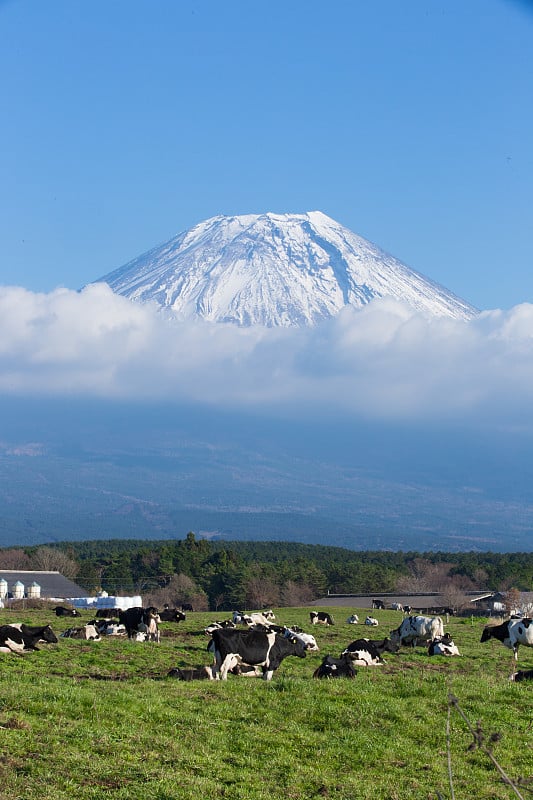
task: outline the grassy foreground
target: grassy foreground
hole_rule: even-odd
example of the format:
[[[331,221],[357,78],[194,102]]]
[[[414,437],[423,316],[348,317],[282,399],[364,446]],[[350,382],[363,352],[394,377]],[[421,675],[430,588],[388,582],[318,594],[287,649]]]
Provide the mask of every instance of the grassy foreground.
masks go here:
[[[277,609],[277,622],[298,625],[315,635],[322,651],[304,659],[286,658],[270,684],[257,679],[231,677],[227,682],[182,682],[166,676],[170,668],[210,664],[203,627],[218,616],[213,613],[190,613],[180,625],[163,624],[161,644],[131,642],[111,637],[96,643],[65,639],[24,656],[0,654],[0,797],[4,800],[102,800],[202,800],[206,798],[229,798],[233,800],[308,800],[315,797],[336,800],[396,800],[452,798],[448,767],[450,758],[455,798],[516,798],[483,749],[477,748],[464,720],[447,701],[451,691],[471,723],[479,721],[495,757],[525,799],[533,797],[533,685],[507,681],[514,668],[511,652],[495,641],[479,643],[484,620],[451,620],[447,626],[462,654],[461,658],[428,657],[423,647],[388,656],[386,666],[358,670],[356,680],[313,681],[312,673],[326,653],[337,656],[352,639],[364,636],[380,639],[402,620],[401,613],[389,611],[373,612],[381,626],[371,629],[344,623],[353,610],[364,620],[365,610],[335,609],[335,627],[310,626],[308,609]],[[57,635],[78,620],[57,619],[52,611],[0,611],[0,624],[21,620],[31,625],[50,623]],[[533,650],[520,649],[519,668],[533,668]],[[492,733],[499,734],[494,744],[488,741]]]

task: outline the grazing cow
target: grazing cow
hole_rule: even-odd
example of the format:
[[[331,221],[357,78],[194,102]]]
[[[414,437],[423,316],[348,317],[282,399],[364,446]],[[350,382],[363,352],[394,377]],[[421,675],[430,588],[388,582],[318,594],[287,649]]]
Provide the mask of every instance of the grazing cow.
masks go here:
[[[516,682],[533,680],[533,668],[528,670],[520,670],[510,676],[510,681],[516,681]]]
[[[83,639],[85,640],[100,641],[101,639],[99,631],[95,625],[88,622],[86,625],[78,627],[73,627],[66,630],[60,634],[60,637],[65,638]]]
[[[374,641],[366,639],[358,639],[351,643],[341,654],[341,658],[346,657],[350,658],[352,662],[358,666],[373,666],[385,663],[381,656],[383,652],[397,653],[399,647],[393,644],[390,639],[385,638],[381,640]]]
[[[182,603],[181,606],[181,611],[184,612],[193,612],[193,608],[192,604],[188,603]]]
[[[377,599],[373,599],[372,602],[372,608],[375,609],[380,609],[384,610],[385,608],[385,604],[383,600]]]
[[[186,619],[186,614],[176,608],[169,608],[167,605],[159,614],[161,621],[171,622],[175,622],[177,623]]]
[[[410,615],[412,611],[412,607],[409,605],[405,605],[402,610],[405,615]]]
[[[395,602],[393,603],[391,603],[391,610],[403,611],[403,607],[402,604]]]
[[[126,630],[127,636],[131,639],[135,638],[138,632],[155,634],[154,628],[160,621],[158,610],[155,607],[151,606],[147,608],[139,607],[133,607],[119,611],[119,623],[124,625]]]
[[[324,679],[328,679],[344,677],[351,679],[355,678],[356,674],[356,670],[354,669],[352,660],[346,656],[342,656],[338,659],[328,655],[323,658],[321,665],[313,672],[313,678]]]
[[[352,614],[346,619],[347,624],[358,624],[359,620],[359,618],[357,614]]]
[[[379,625],[379,623],[377,619],[371,616],[367,616],[364,624],[368,626],[374,626],[374,627]]]
[[[428,655],[431,656],[435,655],[454,656],[459,656],[461,655],[457,647],[449,634],[446,634],[442,637],[433,639],[428,646]]]
[[[327,626],[334,625],[334,621],[332,617],[329,613],[325,612],[316,612],[312,611],[310,614],[310,621],[313,625],[318,623],[323,624]]]
[[[238,665],[242,664],[262,667],[264,680],[271,680],[273,673],[279,666],[284,658],[293,655],[302,658],[306,656],[306,648],[302,643],[294,638],[289,639],[274,633],[268,633],[253,631],[244,631],[235,629],[219,630],[214,630],[208,649],[214,656],[213,674],[216,679],[226,680],[228,672]]]
[[[518,648],[520,644],[527,646],[533,646],[533,619],[529,618],[524,618],[517,620],[511,619],[499,625],[485,626],[480,641],[483,642],[487,641],[491,638],[495,638],[502,642],[506,647],[513,650],[515,660],[518,660]]]
[[[199,668],[190,668],[185,669],[177,668],[172,668],[167,674],[168,677],[173,677],[183,681],[200,680],[213,680],[212,668],[208,666],[204,666]]]
[[[76,617],[80,616],[79,612],[74,608],[69,608],[62,606],[58,606],[54,608],[56,616],[60,617],[61,616],[67,616]]]
[[[409,616],[404,619],[398,628],[390,632],[390,637],[394,644],[411,644],[414,648],[420,640],[420,642],[427,642],[444,636],[444,629],[441,617],[417,616]]]
[[[37,643],[41,641],[48,643],[57,643],[58,641],[50,626],[41,626],[37,627],[29,626],[23,623],[15,625],[4,625],[0,626],[0,652],[9,652],[22,653],[32,651],[38,651]]]

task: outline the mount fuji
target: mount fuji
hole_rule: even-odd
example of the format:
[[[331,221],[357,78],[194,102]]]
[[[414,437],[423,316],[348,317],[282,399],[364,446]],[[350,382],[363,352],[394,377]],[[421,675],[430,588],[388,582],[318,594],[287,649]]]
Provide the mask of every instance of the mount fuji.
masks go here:
[[[311,326],[336,315],[345,306],[362,307],[375,298],[390,296],[406,303],[420,313],[466,320],[476,315],[478,310],[442,286],[408,267],[398,260],[319,211],[306,213],[217,216],[204,221],[101,278],[115,292],[138,302],[154,302],[162,308],[170,309],[182,320],[198,318],[214,322],[228,322],[243,326],[261,325],[269,327]]]

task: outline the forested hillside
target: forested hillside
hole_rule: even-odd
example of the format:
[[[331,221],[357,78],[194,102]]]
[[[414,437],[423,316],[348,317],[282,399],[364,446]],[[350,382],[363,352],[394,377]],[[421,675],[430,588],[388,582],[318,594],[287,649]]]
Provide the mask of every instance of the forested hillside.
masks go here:
[[[281,542],[219,542],[198,538],[191,531],[184,539],[159,541],[113,540],[66,543],[43,547],[12,548],[0,550],[0,569],[56,569],[92,593],[103,588],[110,594],[139,594],[161,602],[190,602],[197,609],[259,608],[272,605],[302,605],[327,593],[381,593],[399,591],[463,591],[471,589],[507,589],[513,587],[523,591],[533,590],[533,553],[432,553],[369,551],[364,552],[332,547]]]

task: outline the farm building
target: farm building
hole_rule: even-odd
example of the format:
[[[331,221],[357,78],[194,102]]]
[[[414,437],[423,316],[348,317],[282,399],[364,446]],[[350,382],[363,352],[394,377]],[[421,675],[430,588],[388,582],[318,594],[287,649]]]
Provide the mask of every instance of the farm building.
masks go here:
[[[72,597],[87,597],[87,591],[66,577],[55,571],[4,570],[0,570],[0,599],[5,603],[11,599],[42,599],[65,600]]]

